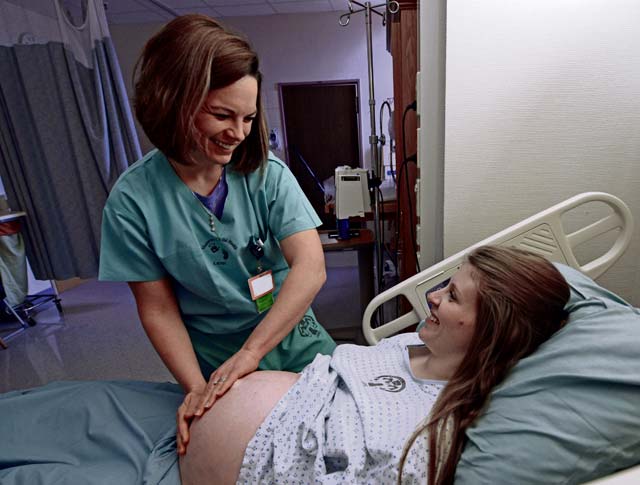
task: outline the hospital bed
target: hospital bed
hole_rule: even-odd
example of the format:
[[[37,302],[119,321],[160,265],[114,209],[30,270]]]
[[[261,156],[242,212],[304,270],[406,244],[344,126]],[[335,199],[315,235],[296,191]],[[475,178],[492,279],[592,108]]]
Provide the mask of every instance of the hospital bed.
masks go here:
[[[629,244],[634,227],[628,207],[616,197],[602,193],[581,194],[527,219],[478,243],[515,245],[536,251],[563,265],[561,270],[572,287],[568,324],[530,356],[520,362],[504,382],[495,389],[485,414],[468,431],[469,440],[458,467],[457,485],[489,483],[584,483],[589,478],[612,477],[598,484],[640,483],[640,449],[640,312],[588,278],[601,276],[620,256]],[[126,483],[173,485],[180,484],[175,444],[175,412],[182,400],[182,391],[176,384],[123,381],[115,382],[58,382],[37,388],[0,394],[0,484],[80,483],[85,484]],[[363,322],[364,332],[370,344],[415,324],[429,315],[426,293],[446,281],[461,264],[467,248],[375,297],[365,311]],[[371,317],[381,304],[402,294],[413,307],[407,314],[373,329]],[[585,426],[583,421],[567,431],[565,423],[575,423],[574,415],[563,414],[559,424],[552,420],[569,398],[580,398],[580,411],[594,411],[597,419]],[[611,247],[585,264],[577,262],[576,247],[613,232]],[[545,415],[547,391],[552,390],[551,425],[563,434],[556,436],[548,424],[530,420]],[[566,233],[562,220],[564,215],[577,209],[582,228]],[[610,345],[620,354],[610,362],[602,357]],[[606,405],[591,405],[592,399],[607,398]],[[595,335],[597,348],[606,350],[595,354],[590,346]],[[583,384],[598,391],[582,396]],[[581,224],[587,214],[597,214],[596,220]],[[575,438],[583,427],[593,435]],[[589,204],[600,204],[599,210],[581,209]],[[604,420],[606,429],[596,427],[597,420]],[[524,472],[533,473],[534,479],[521,477]],[[508,413],[522,411],[525,416],[513,416]],[[628,475],[612,475],[623,468]],[[553,366],[560,363],[560,375]],[[583,443],[594,444],[584,450]],[[600,393],[600,384],[608,389]],[[590,373],[597,374],[595,383]]]
[[[523,360],[491,396],[489,406],[468,435],[470,440],[458,466],[456,484],[493,483],[581,483],[597,477],[597,485],[640,484],[640,311],[591,281],[601,276],[619,259],[631,242],[634,226],[630,210],[620,199],[607,193],[591,192],[577,195],[495,234],[453,255],[376,296],[366,308],[363,318],[363,334],[371,346],[384,338],[419,324],[430,316],[427,293],[445,285],[462,264],[467,253],[477,246],[498,245],[517,247],[535,252],[558,264],[572,289],[569,307],[569,323],[529,358]],[[399,297],[405,297],[411,308],[401,316],[374,326],[374,315],[381,315],[380,306]],[[613,362],[606,368],[589,369],[589,354],[579,348],[612,354],[601,356]],[[584,434],[584,442],[562,436],[572,432],[569,424],[593,428],[593,434]],[[580,263],[576,252],[590,244],[589,261]],[[627,365],[632,367],[632,380],[617,374],[627,372]],[[601,409],[609,409],[612,416],[598,414]],[[590,402],[580,409],[585,394]],[[577,223],[578,227],[569,232],[566,228]],[[581,382],[577,386],[566,375]],[[634,431],[622,430],[625,426],[632,426]],[[581,337],[585,331],[591,332],[586,339]],[[620,433],[623,444],[615,442]],[[541,447],[553,450],[539,453]],[[601,442],[597,436],[608,434]],[[625,385],[625,391],[616,394]]]
[[[486,245],[501,245],[517,247],[538,253],[552,261],[562,263],[575,268],[594,279],[602,275],[627,249],[633,234],[633,219],[629,208],[618,198],[609,194],[600,192],[590,192],[577,195],[495,234],[451,256],[375,297],[366,308],[363,317],[363,332],[366,340],[371,345],[429,317],[429,309],[426,299],[426,294],[446,282],[459,268],[466,254],[475,247]],[[572,211],[593,202],[604,203],[611,209],[610,213],[568,234],[565,231],[562,218]],[[576,247],[613,230],[619,233],[611,247],[602,255],[582,265],[578,261],[574,253]],[[377,309],[386,302],[403,295],[413,307],[411,311],[391,321],[375,327],[372,326],[372,318]]]

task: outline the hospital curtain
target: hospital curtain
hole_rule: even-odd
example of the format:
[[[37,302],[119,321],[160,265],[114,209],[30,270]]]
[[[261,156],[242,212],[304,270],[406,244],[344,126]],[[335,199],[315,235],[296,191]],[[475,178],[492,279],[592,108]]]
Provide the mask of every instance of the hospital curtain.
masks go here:
[[[111,40],[101,0],[87,0],[84,20],[80,26],[74,25],[58,0],[42,2],[15,0],[0,0],[0,175],[11,207],[27,212],[22,229],[28,259],[36,279],[90,278],[97,275],[102,210],[111,187],[130,162],[140,157],[140,150],[117,58]]]

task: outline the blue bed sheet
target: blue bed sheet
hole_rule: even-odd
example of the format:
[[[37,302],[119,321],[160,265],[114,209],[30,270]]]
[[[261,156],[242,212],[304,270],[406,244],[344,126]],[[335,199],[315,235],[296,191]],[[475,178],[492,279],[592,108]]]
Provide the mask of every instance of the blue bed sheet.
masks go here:
[[[83,485],[142,484],[180,485],[175,439],[175,415],[184,395],[176,384],[135,381],[78,381],[74,382],[55,382],[39,388],[11,392],[0,395],[0,483],[4,485],[73,484]]]

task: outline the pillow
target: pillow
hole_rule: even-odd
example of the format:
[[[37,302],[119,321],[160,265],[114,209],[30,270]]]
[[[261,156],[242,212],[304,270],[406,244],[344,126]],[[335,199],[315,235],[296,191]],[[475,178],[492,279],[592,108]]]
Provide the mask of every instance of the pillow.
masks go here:
[[[640,311],[579,272],[567,266],[556,264],[571,286],[571,296],[566,308],[570,313],[567,325],[531,355],[518,363],[503,382],[492,391],[485,413],[467,430],[468,441],[457,466],[455,485],[556,483],[579,484],[640,463]]]

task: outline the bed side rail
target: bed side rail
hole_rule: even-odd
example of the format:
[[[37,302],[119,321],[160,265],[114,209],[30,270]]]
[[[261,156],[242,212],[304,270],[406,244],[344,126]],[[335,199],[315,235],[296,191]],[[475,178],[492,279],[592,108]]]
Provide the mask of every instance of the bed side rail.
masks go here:
[[[365,310],[363,317],[363,333],[368,343],[373,345],[383,338],[394,334],[429,317],[429,310],[425,294],[446,282],[461,265],[467,252],[478,246],[491,244],[520,247],[540,254],[552,261],[566,264],[579,270],[592,278],[596,278],[603,274],[624,252],[630,243],[633,232],[633,220],[630,209],[622,200],[610,194],[601,192],[588,192],[577,195],[509,227],[459,252],[428,268],[374,297]],[[600,202],[608,206],[608,214],[568,234],[563,227],[562,216],[571,211],[590,202]],[[599,236],[616,230],[617,236],[612,245],[605,253],[586,263],[581,265],[574,255],[574,248]],[[372,328],[372,318],[377,309],[384,303],[399,296],[405,296],[413,309],[398,318]]]

